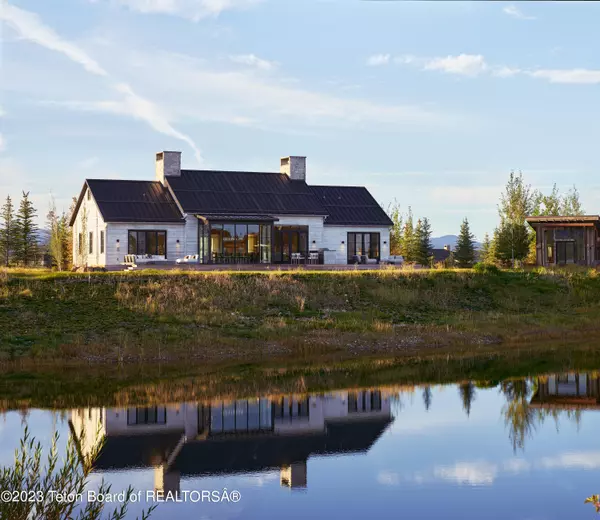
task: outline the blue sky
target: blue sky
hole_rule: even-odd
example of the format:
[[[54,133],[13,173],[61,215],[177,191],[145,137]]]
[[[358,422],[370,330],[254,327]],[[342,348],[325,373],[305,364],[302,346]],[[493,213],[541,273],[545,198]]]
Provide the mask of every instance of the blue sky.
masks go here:
[[[384,205],[395,199],[405,208],[430,218],[435,235],[457,233],[461,219],[467,215],[478,238],[497,224],[496,202],[510,169],[521,169],[531,185],[548,191],[555,181],[564,192],[575,182],[587,213],[600,213],[600,38],[597,33],[600,4],[581,2],[380,2],[343,0],[0,0],[0,23],[2,42],[0,121],[0,197],[30,189],[41,215],[46,213],[51,192],[63,208],[87,178],[153,179],[153,153],[167,148],[183,151],[183,167],[277,171],[281,155],[307,155],[309,183],[366,185]]]

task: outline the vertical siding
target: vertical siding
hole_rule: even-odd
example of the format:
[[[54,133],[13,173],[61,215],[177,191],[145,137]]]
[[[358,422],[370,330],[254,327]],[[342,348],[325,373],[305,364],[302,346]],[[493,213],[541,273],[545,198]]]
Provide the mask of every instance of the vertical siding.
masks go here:
[[[175,262],[176,258],[183,256],[184,240],[184,233],[185,225],[182,223],[107,223],[106,254],[106,266],[112,266],[119,265],[124,261],[124,257],[128,252],[128,230],[146,230],[167,231],[167,260],[170,262]],[[176,243],[179,239],[179,245]]]
[[[336,251],[336,264],[347,264],[347,232],[370,233],[380,233],[380,256],[383,258],[389,255],[390,228],[386,227],[366,226],[355,227],[349,226],[324,226],[323,231],[323,247],[331,250]],[[342,246],[342,240],[344,243]]]
[[[89,190],[86,190],[73,227],[73,233],[72,237],[73,243],[73,265],[78,266],[84,265],[91,266],[104,266],[106,261],[106,250],[102,255],[100,252],[100,231],[106,231],[106,226],[93,195],[88,201],[88,194]],[[78,237],[81,232],[86,232],[85,243],[85,250],[81,256],[78,252]],[[92,254],[89,253],[89,233],[93,232],[93,247]],[[83,231],[83,219],[84,211],[87,211],[87,229]]]

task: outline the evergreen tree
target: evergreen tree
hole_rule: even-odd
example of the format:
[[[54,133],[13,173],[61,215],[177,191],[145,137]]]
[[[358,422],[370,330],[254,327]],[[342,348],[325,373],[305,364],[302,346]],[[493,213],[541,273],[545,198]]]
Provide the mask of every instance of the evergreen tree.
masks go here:
[[[475,399],[476,390],[473,382],[469,381],[469,382],[459,385],[459,391],[464,411],[466,412],[469,417],[471,411],[472,403]]]
[[[403,222],[403,217],[400,211],[400,206],[396,200],[388,206],[388,214],[393,223],[390,233],[390,255],[402,255],[403,253],[402,249],[404,229]]]
[[[492,250],[492,242],[488,233],[486,233],[481,247],[479,260],[484,263],[494,263],[494,260],[492,256],[493,251]]]
[[[35,256],[37,253],[37,226],[35,222],[36,211],[29,197],[29,192],[22,192],[22,197],[16,217],[15,222],[15,252],[14,256],[17,262],[23,265],[28,265],[35,261]]]
[[[431,255],[431,251],[432,247],[431,242],[431,226],[427,217],[419,220],[417,227],[418,249],[418,263],[425,266],[430,264],[429,259]]]
[[[60,271],[66,269],[69,263],[68,261],[70,230],[68,224],[67,216],[63,213],[62,215],[58,215],[54,199],[52,197],[51,202],[50,210],[47,216],[50,234],[49,251],[54,266]]]
[[[412,209],[409,207],[405,223],[404,224],[404,228],[401,251],[402,249],[405,262],[416,262],[417,255],[416,244],[416,233],[414,227]]]
[[[8,267],[15,247],[16,224],[15,220],[14,207],[10,196],[7,196],[6,200],[0,211],[0,218],[1,222],[0,233],[0,262]]]
[[[432,399],[431,386],[427,385],[423,388],[423,400],[426,411],[430,410]]]
[[[505,265],[515,266],[515,261],[522,261],[528,256],[530,249],[530,233],[526,227],[522,225],[505,222],[497,229],[495,243],[496,253],[496,257]]]
[[[475,250],[474,235],[471,233],[467,217],[463,219],[460,230],[455,251],[455,258],[458,264],[458,266],[463,268],[472,266],[475,259]]]

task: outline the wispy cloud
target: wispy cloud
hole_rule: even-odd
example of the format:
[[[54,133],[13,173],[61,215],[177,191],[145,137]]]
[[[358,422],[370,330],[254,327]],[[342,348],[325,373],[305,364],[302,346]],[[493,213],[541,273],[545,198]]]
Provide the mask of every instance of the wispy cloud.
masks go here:
[[[442,58],[435,58],[425,63],[424,70],[436,70],[448,73],[473,77],[478,75],[486,71],[488,67],[482,55],[461,54],[456,56],[449,56]]]
[[[82,49],[73,43],[65,40],[52,29],[44,24],[37,14],[22,10],[12,5],[5,3],[0,11],[0,19],[15,29],[21,37],[48,49],[61,53],[73,61],[81,65],[89,73],[111,79],[107,71],[95,60]],[[203,161],[199,149],[190,137],[177,130],[173,127],[157,105],[135,93],[130,85],[122,83],[112,83],[113,90],[121,94],[122,100],[113,102],[101,102],[96,105],[97,109],[123,115],[128,115],[145,122],[152,128],[161,133],[178,139],[188,144],[193,150],[198,163]]]
[[[245,9],[264,1],[262,0],[89,0],[93,3],[97,3],[102,1],[117,5],[123,6],[133,11],[148,14],[165,14],[184,18],[196,21],[209,17],[216,17],[227,10]]]
[[[246,54],[242,55],[233,55],[228,57],[232,62],[263,70],[271,70],[275,68],[277,64],[274,61],[270,61],[260,58],[253,54]]]
[[[535,20],[537,17],[525,15],[515,4],[511,4],[503,7],[503,12],[511,17],[523,20]]]
[[[473,462],[459,462],[452,466],[438,466],[433,469],[434,477],[442,479],[453,481],[459,484],[465,484],[473,486],[485,485],[489,485],[493,483],[499,470],[495,464],[491,464],[485,461],[477,461]]]
[[[379,66],[386,65],[390,63],[391,55],[389,54],[377,54],[370,56],[367,60],[367,65],[370,66]]]
[[[530,71],[527,72],[528,75],[534,78],[546,79],[552,83],[573,84],[600,84],[600,70],[586,69],[577,68],[575,69],[542,69]]]

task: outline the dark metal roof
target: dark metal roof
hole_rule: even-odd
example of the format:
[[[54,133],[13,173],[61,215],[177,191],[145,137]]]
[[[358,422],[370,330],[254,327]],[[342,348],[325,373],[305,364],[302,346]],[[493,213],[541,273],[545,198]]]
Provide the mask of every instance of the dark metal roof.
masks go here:
[[[543,215],[539,216],[528,216],[525,220],[531,225],[537,223],[550,223],[554,224],[569,223],[576,223],[600,224],[600,216],[596,215],[563,216],[556,216]]]
[[[278,173],[245,172],[202,170],[182,170],[180,176],[167,176],[168,183],[184,212],[198,214],[212,214],[259,215],[263,214],[276,215],[326,215],[327,213],[309,187],[304,181],[292,180],[286,175]]]
[[[334,186],[311,186],[310,188],[319,201],[326,209],[328,216],[325,222],[326,225],[367,226],[371,225],[384,226],[392,226],[393,222],[365,187]]]
[[[183,222],[183,218],[169,190],[156,181],[118,180],[87,179],[84,185],[71,220],[72,226],[88,186],[105,222]]]
[[[211,436],[204,440],[189,440],[184,444],[173,462],[173,469],[180,471],[182,475],[212,475],[259,471],[305,460],[316,455],[337,454],[368,451],[392,421],[388,416],[363,420],[341,421],[327,421],[326,429],[317,433],[280,435],[273,433],[246,435]],[[94,466],[97,471],[153,466],[167,459],[181,439],[181,432],[170,432],[141,435],[108,435]]]
[[[445,249],[441,248],[435,248],[430,250],[430,255],[434,257],[433,258],[434,262],[442,262],[448,259],[451,253],[451,252]]]

